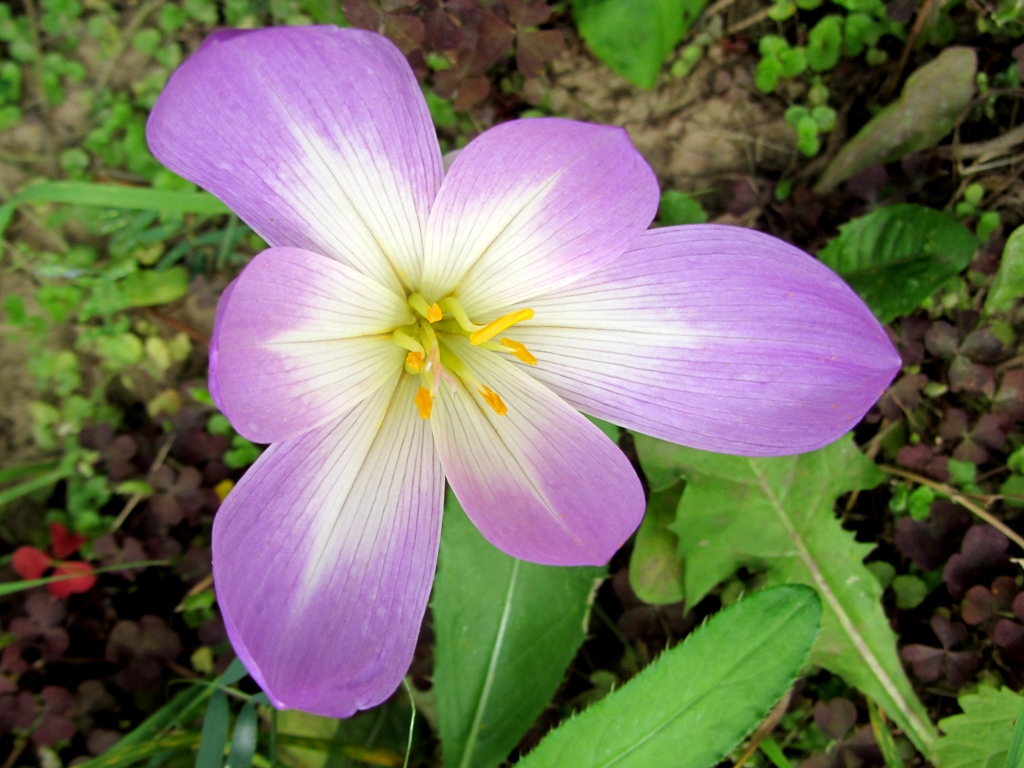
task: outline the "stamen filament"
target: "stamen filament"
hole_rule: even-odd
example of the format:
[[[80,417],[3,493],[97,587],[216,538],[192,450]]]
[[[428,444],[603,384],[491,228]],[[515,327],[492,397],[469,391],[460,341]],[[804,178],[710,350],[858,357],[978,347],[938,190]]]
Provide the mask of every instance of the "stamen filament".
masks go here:
[[[470,333],[480,330],[484,327],[471,322],[461,304],[456,298],[449,296],[440,301],[441,308],[451,314],[461,328]]]
[[[525,308],[507,314],[493,321],[483,328],[471,334],[470,340],[473,345],[479,345],[493,338],[515,324],[533,318],[534,314],[533,309]]]
[[[506,337],[500,338],[500,344],[508,349],[514,357],[529,365],[537,365],[537,360],[522,343],[513,340]]]
[[[430,307],[422,294],[415,292],[410,295],[407,300],[408,305],[421,316],[424,318],[428,317],[430,311]]]
[[[422,355],[426,353],[423,346],[413,337],[400,328],[396,328],[392,333],[392,340],[399,346],[411,352],[416,352]]]

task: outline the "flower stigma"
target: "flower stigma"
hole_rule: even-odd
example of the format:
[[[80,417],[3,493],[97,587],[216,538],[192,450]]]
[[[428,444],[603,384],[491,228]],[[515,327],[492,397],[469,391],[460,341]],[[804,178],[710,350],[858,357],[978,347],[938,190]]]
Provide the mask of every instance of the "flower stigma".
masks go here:
[[[534,317],[534,310],[527,308],[519,309],[502,316],[484,325],[473,323],[458,300],[451,295],[431,304],[419,292],[414,292],[407,299],[408,306],[413,310],[416,321],[392,330],[392,341],[407,351],[404,367],[407,374],[421,377],[421,384],[414,398],[415,405],[421,418],[429,419],[432,411],[433,399],[440,381],[446,381],[454,392],[460,381],[469,391],[475,391],[496,414],[505,416],[509,409],[498,393],[478,380],[465,364],[453,351],[447,338],[457,336],[467,337],[473,345],[487,350],[504,352],[529,365],[537,365],[537,360],[522,343],[499,335],[513,326]]]

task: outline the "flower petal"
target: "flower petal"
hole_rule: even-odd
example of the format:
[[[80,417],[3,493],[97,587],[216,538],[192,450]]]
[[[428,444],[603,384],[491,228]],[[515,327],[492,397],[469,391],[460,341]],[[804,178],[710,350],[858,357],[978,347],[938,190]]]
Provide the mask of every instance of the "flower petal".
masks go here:
[[[238,431],[250,440],[265,443],[287,440],[339,416],[383,386],[393,384],[401,370],[405,351],[391,341],[390,329],[414,320],[406,302],[391,290],[331,259],[298,249],[278,248],[259,253],[232,284],[218,308],[217,325],[211,347],[211,370],[215,370],[217,401]]]
[[[325,27],[285,28],[215,33],[175,72],[153,109],[146,131],[151,150],[166,167],[216,194],[271,245],[298,247],[334,257],[387,285],[407,286],[418,281],[421,267],[422,237],[429,209],[442,178],[441,154],[426,105],[412,72],[399,50],[384,37],[360,30]]]
[[[527,346],[539,362],[531,372],[576,407],[595,416],[667,440],[708,450],[745,455],[776,455],[813,450],[834,440],[855,426],[899,370],[901,360],[868,308],[839,277],[802,251],[770,236],[736,227],[701,225],[651,230],[617,263],[562,291],[531,301],[535,320],[515,330],[514,338]]]
[[[278,708],[295,708],[324,716],[344,717],[382,702],[398,687],[411,659],[430,590],[438,548],[444,480],[427,425],[412,406],[416,387],[406,378],[393,390],[384,390],[340,419],[291,441],[271,445],[229,495],[214,519],[213,562],[217,597],[232,644],[248,670]]]
[[[636,528],[644,512],[644,493],[635,472],[623,453],[601,431],[546,388],[493,352],[480,351],[461,337],[447,342],[475,376],[500,396],[509,410],[505,416],[498,415],[475,393],[460,385],[453,391],[444,383],[439,386],[431,419],[435,440],[448,480],[470,518],[489,541],[510,555],[539,563],[559,565],[605,564]]]
[[[621,129],[559,119],[530,119],[508,122],[486,131],[461,151],[445,178],[428,222],[422,293],[433,301],[454,292],[477,323],[492,321],[504,308],[572,281],[619,256],[649,224],[655,214],[659,198],[656,177]]]

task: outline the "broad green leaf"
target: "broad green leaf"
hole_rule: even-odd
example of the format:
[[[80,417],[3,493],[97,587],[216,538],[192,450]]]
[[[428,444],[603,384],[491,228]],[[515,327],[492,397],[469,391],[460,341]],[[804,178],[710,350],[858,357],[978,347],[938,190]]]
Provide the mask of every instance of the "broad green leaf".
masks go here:
[[[636,534],[629,566],[629,576],[631,587],[641,600],[650,604],[668,604],[683,600],[683,568],[676,554],[678,547],[678,537],[670,530],[683,489],[683,484],[679,482],[667,489],[654,491],[649,496],[644,517]]]
[[[226,693],[221,689],[217,689],[212,694],[209,701],[203,723],[200,743],[196,758],[195,768],[222,768],[225,748],[227,744],[229,720],[229,711]]]
[[[1024,700],[1022,700],[1014,728],[1011,742],[1004,768],[1024,768]]]
[[[870,166],[892,162],[913,152],[932,147],[948,134],[974,97],[978,56],[972,48],[952,46],[947,48],[937,57],[915,71],[907,80],[898,99],[887,106],[866,124],[834,157],[815,186],[815,192],[824,193]]]
[[[453,494],[448,495],[432,604],[436,639],[434,688],[446,768],[486,768],[501,763],[553,697],[571,660],[585,636],[585,625],[594,584],[605,575],[605,568],[543,566],[511,558],[488,543],[467,518]]]
[[[963,713],[939,720],[939,726],[945,734],[936,743],[934,757],[936,763],[944,768],[1002,768],[1007,760],[1014,732],[1014,723],[1024,703],[1024,697],[1008,688],[995,689],[990,687],[980,687],[977,692],[960,696],[959,703]]]
[[[839,234],[818,255],[820,260],[841,275],[869,306],[879,321],[883,324],[914,311],[946,280],[957,275],[968,266],[978,246],[978,241],[964,226],[948,215],[924,206],[909,204],[898,204],[881,208],[841,226]]]
[[[1024,297],[1024,226],[1019,226],[1010,234],[1003,251],[1000,265],[986,300],[985,309],[990,312],[1008,311],[1017,299]]]
[[[879,469],[859,452],[849,436],[817,451],[796,456],[753,458],[706,453],[635,435],[637,451],[653,488],[680,476],[687,481],[673,529],[679,537],[687,603],[694,605],[741,566],[764,572],[769,584],[803,583],[817,590],[825,606],[821,632],[811,654],[811,662],[840,676],[870,697],[903,729],[919,749],[927,755],[936,735],[904,672],[896,652],[896,639],[880,606],[882,587],[862,562],[873,546],[856,542],[852,533],[844,530],[834,513],[835,498],[850,491],[872,488],[884,478]]]
[[[610,68],[635,84],[645,88],[653,87],[666,58],[680,41],[692,22],[707,4],[707,0],[647,0],[640,2],[633,0],[573,0],[572,8],[574,20],[580,34],[597,57]]]
[[[652,766],[672,766],[676,768],[707,768],[717,762],[757,725],[793,683],[815,638],[822,607],[813,590],[795,585],[761,591],[720,612],[677,647],[670,649],[624,686],[556,729],[532,752],[516,764],[522,768],[648,768]]]

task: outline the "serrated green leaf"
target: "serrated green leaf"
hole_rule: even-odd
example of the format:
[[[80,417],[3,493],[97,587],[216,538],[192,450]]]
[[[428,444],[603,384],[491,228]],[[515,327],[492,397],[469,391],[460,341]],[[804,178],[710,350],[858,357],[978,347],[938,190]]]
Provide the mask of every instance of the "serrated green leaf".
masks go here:
[[[680,41],[692,22],[707,4],[707,0],[651,0],[641,3],[630,0],[574,0],[572,5],[573,17],[580,35],[598,58],[610,68],[635,84],[645,88],[653,87],[666,58]]]
[[[818,255],[820,260],[841,275],[869,306],[876,317],[883,324],[913,311],[948,279],[957,275],[968,266],[978,246],[978,241],[963,225],[944,213],[920,205],[899,204],[880,208],[841,227],[840,232]]]
[[[1014,302],[1024,296],[1024,225],[1016,228],[1009,236],[1003,251],[999,268],[994,279],[985,304],[986,311],[991,312],[1007,311],[1013,306]]]
[[[943,768],[1003,768],[1010,748],[1014,722],[1024,702],[1024,697],[1007,688],[996,689],[982,686],[977,692],[960,696],[959,703],[963,713],[940,720],[939,725],[945,735],[939,738],[935,746],[935,762]]]
[[[716,763],[754,728],[792,684],[815,637],[822,607],[813,590],[794,585],[761,591],[722,611],[678,646],[663,654],[630,682],[552,732],[535,750],[516,764],[522,768],[644,768],[670,765],[676,768],[706,768]]]
[[[451,768],[486,768],[501,763],[552,698],[563,678],[564,672],[585,636],[585,621],[594,584],[605,575],[605,568],[544,566],[513,559],[487,542],[468,519],[453,495],[449,495],[445,510],[438,569],[432,601],[436,640],[434,685],[445,765]]]
[[[927,756],[936,735],[904,672],[896,652],[896,639],[880,606],[881,586],[862,561],[873,546],[857,542],[851,533],[844,530],[833,512],[836,497],[850,491],[872,488],[884,478],[879,469],[859,452],[849,436],[817,451],[796,456],[753,458],[707,453],[636,435],[636,449],[653,489],[675,476],[687,481],[673,529],[679,537],[687,603],[693,605],[741,566],[764,572],[769,584],[802,583],[817,589],[825,607],[821,631],[810,661],[840,676],[876,701]]]

